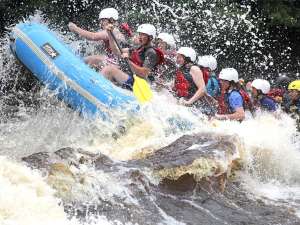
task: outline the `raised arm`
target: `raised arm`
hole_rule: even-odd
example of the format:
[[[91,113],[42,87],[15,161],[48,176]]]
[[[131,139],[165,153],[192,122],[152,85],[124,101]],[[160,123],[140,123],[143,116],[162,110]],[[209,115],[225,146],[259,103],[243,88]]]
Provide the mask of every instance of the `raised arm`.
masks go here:
[[[95,41],[104,40],[108,40],[108,35],[106,31],[104,30],[97,32],[91,32],[83,29],[79,27],[75,24],[70,22],[68,25],[68,26],[70,30],[71,31],[78,34],[79,35],[89,40]]]
[[[242,121],[245,117],[245,112],[243,107],[238,107],[240,108],[236,108],[235,112],[231,114],[223,115],[223,117],[224,115],[226,119],[233,120]]]

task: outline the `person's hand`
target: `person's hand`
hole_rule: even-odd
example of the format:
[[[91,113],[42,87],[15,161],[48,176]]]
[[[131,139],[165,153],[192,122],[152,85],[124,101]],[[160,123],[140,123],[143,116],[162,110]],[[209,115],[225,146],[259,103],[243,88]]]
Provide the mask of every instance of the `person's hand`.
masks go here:
[[[71,22],[68,24],[68,26],[69,30],[73,32],[77,29],[77,25]]]
[[[283,102],[283,98],[279,96],[277,96],[273,99],[278,103],[282,103]]]
[[[125,52],[124,51],[121,55],[122,58],[127,59],[129,58],[129,53]]]

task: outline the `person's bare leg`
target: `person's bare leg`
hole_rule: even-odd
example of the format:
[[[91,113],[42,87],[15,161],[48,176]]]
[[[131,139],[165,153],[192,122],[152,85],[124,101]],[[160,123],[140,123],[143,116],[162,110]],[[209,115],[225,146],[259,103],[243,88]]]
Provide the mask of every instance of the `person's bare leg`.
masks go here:
[[[122,84],[128,80],[129,76],[129,75],[125,73],[116,67],[117,66],[111,65],[107,65],[101,70],[101,74],[102,74],[108,79],[112,81],[115,81],[119,83],[120,84]]]
[[[93,56],[88,56],[84,59],[85,63],[95,68],[99,68],[99,69],[105,65],[105,61],[106,57],[103,55],[91,55]]]

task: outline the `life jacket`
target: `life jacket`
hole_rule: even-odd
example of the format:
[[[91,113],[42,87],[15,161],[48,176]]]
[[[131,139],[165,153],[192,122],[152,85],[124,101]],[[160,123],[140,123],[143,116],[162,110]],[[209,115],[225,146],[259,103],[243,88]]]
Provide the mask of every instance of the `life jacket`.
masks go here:
[[[127,38],[131,38],[133,35],[133,31],[131,27],[130,27],[128,23],[121,23],[119,27],[119,29]]]
[[[201,72],[202,70],[203,77],[205,84],[206,86],[207,84],[210,76],[210,72],[209,68],[201,67]]]
[[[247,92],[242,88],[241,89],[240,87],[239,92],[241,95],[243,99],[244,105],[244,109],[251,109],[252,107],[252,103],[251,98]]]
[[[229,100],[230,96],[233,92],[237,92],[241,95],[243,102],[243,107],[245,110],[245,98],[248,98],[248,96],[250,101],[250,99],[249,95],[242,89],[238,90],[235,89],[228,93],[221,93],[221,97],[220,95],[217,99],[219,104],[218,110],[218,114],[230,114],[234,113],[234,110],[230,107],[230,103]],[[246,93],[246,95],[244,94]]]
[[[221,93],[217,98],[216,98],[218,102],[218,114],[228,114],[229,112],[226,100],[226,93],[222,92]]]
[[[162,81],[169,81],[173,79],[177,69],[176,66],[176,51],[168,51],[164,53],[164,62],[158,66],[155,72],[157,76],[156,77],[160,79]]]
[[[272,98],[274,99],[275,98],[278,96],[280,97],[284,97],[283,96],[285,92],[285,90],[283,89],[278,88],[275,88],[271,89],[267,95]]]
[[[177,97],[183,97],[187,98],[192,97],[197,90],[197,87],[194,82],[191,74],[190,73],[190,67],[188,67],[182,66],[181,68],[177,69],[176,74],[175,81],[174,90],[176,93]]]
[[[278,88],[273,88],[275,89],[271,89],[267,95],[272,98],[275,102],[280,103],[282,102],[283,98],[284,95],[286,91],[284,89]]]
[[[254,105],[256,108],[260,108],[264,110],[271,111],[275,111],[276,109],[276,104],[275,100],[267,95],[263,94],[262,94],[257,97],[256,101],[254,101]],[[271,109],[269,104],[267,105],[265,104],[264,106],[264,102],[268,99],[272,101],[274,105],[274,109]]]
[[[145,60],[145,54],[148,49],[153,48],[155,51],[158,57],[158,62],[157,60],[156,66],[162,64],[164,61],[164,55],[162,51],[158,48],[150,47],[145,48],[142,46],[137,49],[133,50],[130,56],[130,60],[135,64],[139,66],[143,66],[143,64]]]
[[[207,92],[210,96],[215,97],[219,96],[221,93],[220,88],[220,84],[215,74],[215,73],[211,72],[213,73],[210,73],[206,86],[206,88]]]

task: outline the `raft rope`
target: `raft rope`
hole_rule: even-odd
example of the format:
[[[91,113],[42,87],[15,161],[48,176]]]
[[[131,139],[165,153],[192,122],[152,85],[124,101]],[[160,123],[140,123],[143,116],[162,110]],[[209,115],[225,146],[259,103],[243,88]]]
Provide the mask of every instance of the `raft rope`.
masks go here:
[[[43,51],[25,34],[18,28],[14,28],[14,34],[24,42],[36,55],[49,69],[54,75],[62,81],[66,83],[66,85],[82,96],[97,107],[98,108],[102,110],[104,105],[105,109],[106,108],[108,107],[100,101],[98,99],[83,88],[73,80],[71,79],[53,63]],[[109,112],[108,109],[107,112]]]

